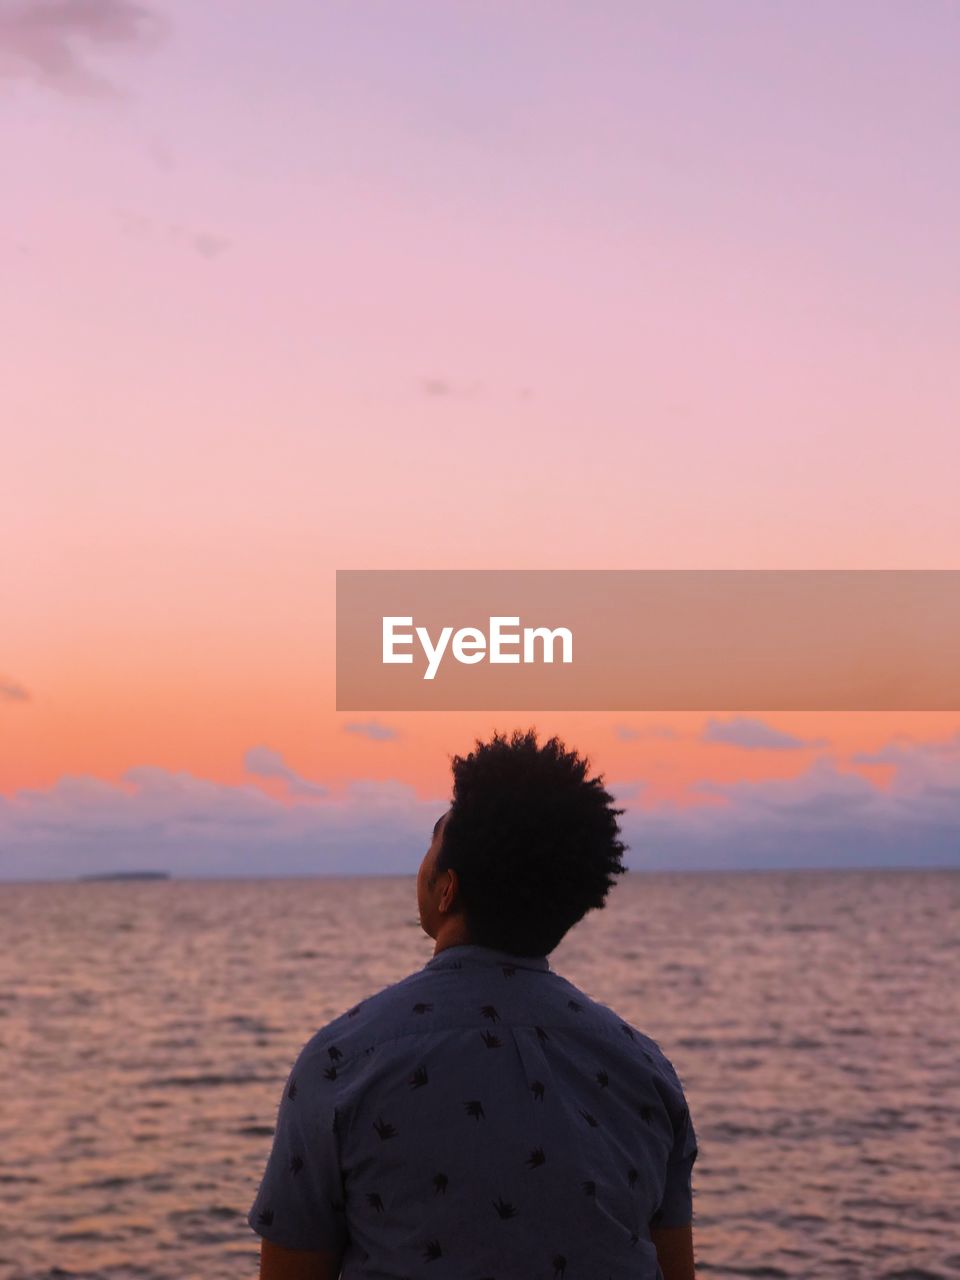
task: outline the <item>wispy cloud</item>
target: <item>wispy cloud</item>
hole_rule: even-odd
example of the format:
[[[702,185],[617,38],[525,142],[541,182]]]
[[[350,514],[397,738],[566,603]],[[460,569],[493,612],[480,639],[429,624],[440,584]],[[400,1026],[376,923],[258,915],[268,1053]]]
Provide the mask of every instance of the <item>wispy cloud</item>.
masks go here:
[[[796,750],[828,746],[828,739],[803,739],[781,731],[759,719],[737,715],[725,721],[713,717],[709,718],[702,734],[702,741],[730,745],[747,750]]]
[[[161,138],[153,137],[147,141],[145,148],[146,154],[157,168],[165,172],[172,172],[177,166],[176,156],[170,147]]]
[[[17,702],[26,702],[31,700],[31,696],[28,690],[20,683],[0,676],[0,701]]]
[[[116,96],[119,92],[112,82],[90,66],[89,57],[113,48],[142,49],[152,46],[165,30],[164,22],[151,10],[130,0],[0,0],[0,75],[27,77],[62,92],[98,96]]]
[[[287,783],[289,791],[292,795],[321,797],[329,793],[324,785],[306,779],[291,768],[286,762],[282,754],[266,746],[255,746],[246,751],[244,761],[246,771],[252,775],[272,779],[278,779]]]
[[[480,388],[480,384],[475,382],[469,384],[453,382],[449,378],[432,376],[420,378],[420,387],[423,394],[428,397],[435,398],[471,398],[477,394]]]
[[[397,731],[372,719],[365,722],[347,722],[344,726],[344,731],[350,733],[365,737],[373,741],[392,741],[398,738]]]
[[[179,224],[161,224],[144,214],[128,211],[117,211],[122,232],[133,237],[184,247],[209,260],[219,257],[231,247],[231,239],[215,232],[193,229]]]
[[[211,233],[192,233],[189,238],[195,250],[203,257],[210,259],[220,256],[230,245],[230,241],[225,237]]]
[[[450,384],[446,379],[434,378],[423,378],[421,381],[421,389],[425,395],[440,397],[452,394],[452,389]]]
[[[532,398],[534,394],[533,388],[526,385],[517,386],[509,389],[502,386],[498,389],[476,380],[471,382],[457,381],[441,376],[424,376],[419,379],[419,390],[424,397],[441,400],[446,399],[472,399],[482,395],[497,395],[507,399],[526,401]]]
[[[867,765],[882,764],[895,766],[897,782],[901,785],[918,785],[921,780],[935,779],[938,783],[956,786],[960,780],[960,729],[951,736],[940,740],[919,741],[905,734],[896,735],[876,751],[855,753],[851,758],[852,762]]]
[[[944,756],[949,757],[960,755],[960,729],[948,739],[924,742],[920,742],[907,734],[896,734],[876,751],[856,753],[851,759],[856,763],[871,765],[880,764],[897,766],[909,769],[917,758],[926,759]]]

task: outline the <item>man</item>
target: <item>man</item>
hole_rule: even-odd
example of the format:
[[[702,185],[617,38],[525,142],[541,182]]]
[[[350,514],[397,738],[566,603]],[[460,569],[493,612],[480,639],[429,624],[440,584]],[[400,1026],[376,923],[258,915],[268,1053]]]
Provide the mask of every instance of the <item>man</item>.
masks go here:
[[[698,1148],[679,1077],[654,1042],[551,970],[547,956],[586,911],[602,907],[615,876],[624,872],[618,815],[601,777],[587,778],[588,763],[554,737],[540,748],[532,730],[481,743],[466,757],[453,757],[453,803],[437,823],[416,880],[420,921],[436,948],[424,968],[361,1003],[316,1033],[300,1052],[283,1091],[272,1152],[247,1222],[262,1238],[260,1280],[541,1280],[693,1280],[691,1172]]]

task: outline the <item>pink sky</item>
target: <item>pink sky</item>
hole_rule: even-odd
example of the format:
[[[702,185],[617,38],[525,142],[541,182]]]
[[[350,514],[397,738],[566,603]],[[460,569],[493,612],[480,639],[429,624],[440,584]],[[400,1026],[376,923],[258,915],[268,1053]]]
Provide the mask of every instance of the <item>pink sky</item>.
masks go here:
[[[958,568],[960,205],[960,16],[951,6],[710,4],[422,3],[325,6],[288,1],[219,6],[91,0],[74,16],[42,0],[0,0],[0,334],[0,608],[0,876],[92,869],[97,833],[120,832],[132,858],[151,823],[172,823],[155,856],[171,861],[183,795],[229,834],[259,796],[297,849],[322,823],[330,849],[363,844],[366,807],[399,805],[410,832],[448,791],[448,757],[508,718],[465,715],[383,717],[395,738],[351,732],[333,709],[333,597],[335,568]],[[583,747],[611,779],[638,787],[637,815],[705,807],[698,785],[788,787],[803,805],[835,786],[864,786],[873,817],[899,796],[902,860],[944,857],[959,817],[957,715],[765,716],[778,730],[818,746],[720,743],[701,717],[518,716]],[[329,794],[308,794],[244,765],[259,746]],[[255,841],[242,859],[225,835],[203,868],[261,867]],[[851,818],[846,860],[870,861],[873,825]],[[402,843],[369,865],[412,868],[413,847]],[[912,833],[926,797],[939,834]],[[759,822],[744,790],[723,802]],[[857,760],[894,742],[885,764]]]

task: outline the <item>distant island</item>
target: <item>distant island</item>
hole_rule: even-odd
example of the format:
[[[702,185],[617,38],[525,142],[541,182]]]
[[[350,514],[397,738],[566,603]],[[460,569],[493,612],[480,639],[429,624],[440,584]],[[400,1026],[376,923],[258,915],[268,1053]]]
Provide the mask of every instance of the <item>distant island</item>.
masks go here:
[[[129,870],[125,871],[119,871],[83,874],[78,876],[76,880],[87,881],[144,880],[166,880],[171,878],[171,873],[166,871],[139,870]]]

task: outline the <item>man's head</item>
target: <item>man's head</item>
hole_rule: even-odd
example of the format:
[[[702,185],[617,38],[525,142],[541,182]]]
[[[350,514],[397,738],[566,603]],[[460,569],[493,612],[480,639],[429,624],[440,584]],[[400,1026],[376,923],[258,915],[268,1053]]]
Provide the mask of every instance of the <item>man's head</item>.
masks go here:
[[[555,737],[538,747],[535,729],[509,737],[496,732],[489,743],[478,742],[467,757],[453,756],[454,791],[451,807],[438,821],[418,875],[417,892],[423,930],[446,945],[466,941],[519,955],[547,955],[590,908],[601,908],[615,877],[624,871],[617,817],[625,811],[612,807],[613,797],[604,789],[602,775],[586,778],[589,763]]]

